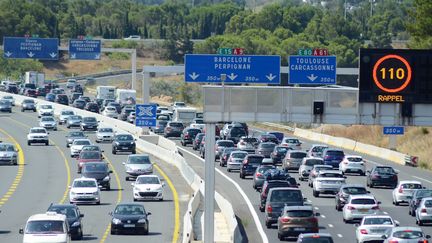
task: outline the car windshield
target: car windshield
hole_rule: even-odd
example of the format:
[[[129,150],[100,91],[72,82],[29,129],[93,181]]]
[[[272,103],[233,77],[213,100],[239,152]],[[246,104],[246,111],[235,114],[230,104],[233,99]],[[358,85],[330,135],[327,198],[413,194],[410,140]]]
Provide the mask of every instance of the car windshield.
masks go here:
[[[277,147],[276,150],[278,153],[286,153],[288,149],[287,147]]]
[[[14,152],[15,150],[14,146],[9,144],[0,144],[0,151],[3,152]]]
[[[97,152],[81,152],[80,157],[80,159],[100,159],[100,154]]]
[[[46,130],[44,129],[32,129],[31,128],[30,133],[46,133]]]
[[[43,117],[42,116],[41,121],[49,121],[52,122],[50,121],[55,121],[53,117]]]
[[[392,225],[393,223],[391,219],[392,218],[386,217],[379,217],[375,218],[371,217],[373,218],[365,218],[363,222],[363,225]]]
[[[252,138],[243,138],[242,141],[246,143],[257,143],[258,142],[257,138],[256,138],[250,137]]]
[[[303,201],[302,195],[300,191],[298,190],[274,190],[271,195],[270,202],[292,202]]]
[[[228,147],[223,150],[223,154],[229,154],[237,149],[233,147]]]
[[[231,157],[238,159],[244,159],[248,153],[233,153],[232,152]]]
[[[60,234],[65,232],[64,226],[64,222],[59,220],[35,220],[33,221],[29,221],[26,226],[26,231],[25,229],[26,234]]]
[[[113,129],[111,128],[103,128],[99,129],[99,132],[110,133],[114,132],[113,131]]]
[[[364,160],[360,157],[349,157],[346,159],[350,162],[361,162]]]
[[[118,135],[116,139],[119,141],[129,141],[133,140],[133,137],[130,135]]]
[[[299,159],[303,158],[307,156],[307,154],[303,152],[292,152],[290,155],[291,158]]]
[[[128,162],[128,164],[151,164],[150,160],[148,156],[130,156]]]
[[[140,205],[118,205],[115,210],[114,213],[120,215],[144,215],[145,213],[144,207]]]
[[[101,163],[97,162],[99,163],[84,164],[83,168],[83,172],[106,172],[108,171],[108,167],[106,163]]]
[[[173,123],[175,122],[171,123],[170,122],[169,126],[174,127],[183,127],[183,124],[181,123]]]
[[[285,139],[284,142],[287,143],[292,144],[296,144],[300,143],[298,139]]]
[[[432,206],[432,200],[427,200],[424,202],[424,206],[428,208],[431,208]]]
[[[159,126],[166,126],[168,122],[166,121],[158,121],[157,124]]]
[[[56,212],[58,214],[66,215],[67,218],[77,218],[78,216],[77,212],[74,208],[70,207],[51,207],[47,210],[51,212]]]
[[[234,143],[231,141],[219,141],[217,144],[218,147],[234,147]]]
[[[74,116],[70,116],[69,119],[72,120],[80,120],[83,118],[81,116],[77,116],[73,115]]]
[[[431,197],[432,197],[432,190],[420,190],[422,191],[418,191],[417,196],[418,198]]]
[[[76,131],[78,132],[73,132],[69,133],[69,137],[85,137],[84,133],[82,132],[80,132]]]
[[[204,120],[200,119],[196,119],[194,120],[196,124],[204,124]]]
[[[73,187],[80,188],[84,188],[97,187],[97,185],[95,181],[85,180],[77,180],[76,182],[75,180]]]
[[[41,109],[52,109],[52,106],[50,105],[43,105],[42,104]]]
[[[82,121],[87,122],[97,122],[96,118],[92,117],[86,117],[82,119],[84,120]]]
[[[366,188],[362,187],[345,187],[342,189],[344,193],[351,194],[351,195],[362,194],[366,194],[367,192]]]
[[[401,239],[417,239],[422,237],[423,235],[424,234],[420,231],[408,230],[404,230],[402,231],[397,231],[393,233],[393,237]]]
[[[314,166],[314,170],[317,171],[326,170],[330,170],[333,168],[330,166]]]
[[[422,189],[422,185],[417,183],[405,183],[407,184],[403,184],[400,186],[404,189]]]
[[[261,157],[258,157],[250,156],[252,157],[248,157],[248,163],[251,164],[261,164],[263,159],[265,158]]]
[[[62,111],[61,115],[72,115],[75,113],[72,111]]]
[[[305,161],[305,165],[308,166],[312,166],[318,164],[323,164],[325,163],[321,160],[317,159],[308,159]]]
[[[246,135],[246,132],[243,128],[235,127],[231,129],[230,132],[231,136],[236,137],[242,136]]]
[[[323,237],[317,236],[319,237],[314,236],[316,237],[311,237],[303,238],[301,242],[304,243],[333,243],[333,240],[329,237]]]
[[[192,136],[197,136],[195,135],[201,132],[201,130],[197,129],[189,129],[188,132],[188,134]]]
[[[11,96],[4,96],[3,99],[13,99],[13,97]]]
[[[368,205],[372,205],[376,204],[375,200],[374,199],[366,198],[356,198],[358,199],[353,199],[351,200],[351,204],[355,204]]]
[[[87,146],[84,146],[82,149],[82,151],[100,151],[100,150],[99,146],[95,145],[91,145]]]
[[[35,102],[32,100],[23,100],[23,103],[30,103],[34,104]]]
[[[76,145],[90,145],[91,144],[90,141],[86,140],[75,140],[73,144]]]
[[[375,172],[379,173],[380,174],[393,174],[396,172],[392,169],[394,168],[388,167],[376,167]]]
[[[275,169],[275,167],[271,165],[272,166],[269,166],[265,165],[267,166],[262,166],[258,168],[258,172],[262,174],[271,169]]]
[[[147,176],[143,177],[138,177],[137,180],[136,184],[160,184],[159,179],[157,177],[151,176]]]
[[[343,178],[343,175],[338,173],[334,173],[328,172],[326,173],[324,173],[320,174],[320,177],[333,178]]]
[[[312,217],[313,215],[313,211],[311,210],[294,210],[290,211],[287,211],[286,213],[288,217]]]

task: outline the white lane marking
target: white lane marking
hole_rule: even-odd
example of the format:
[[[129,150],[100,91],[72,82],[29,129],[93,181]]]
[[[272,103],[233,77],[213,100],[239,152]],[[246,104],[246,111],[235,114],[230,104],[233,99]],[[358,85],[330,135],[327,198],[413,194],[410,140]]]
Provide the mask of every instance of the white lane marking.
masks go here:
[[[331,228],[335,227],[331,224],[329,224],[327,225]]]
[[[382,212],[386,215],[388,215],[388,212]]]
[[[326,216],[325,215],[321,215],[322,218],[326,218]]]
[[[344,237],[342,236],[344,235],[338,234],[336,235],[340,238]]]
[[[365,163],[370,163],[380,166],[384,165],[382,164],[380,164],[380,163],[369,160],[364,160],[367,162]]]
[[[245,193],[240,186],[236,182],[226,175],[220,170],[217,168],[215,168],[216,171],[226,179],[232,183],[237,189],[238,190],[245,201],[252,215],[256,225],[257,225],[258,231],[260,233],[262,240],[263,243],[267,243],[269,242],[267,236],[264,231],[260,220],[251,202]],[[198,158],[201,162],[205,163],[205,160],[193,153],[189,151],[178,146],[177,145],[177,149],[179,149],[189,154],[194,157]]]
[[[415,176],[412,176],[412,177],[420,180],[425,181],[432,184],[432,181],[419,177]]]

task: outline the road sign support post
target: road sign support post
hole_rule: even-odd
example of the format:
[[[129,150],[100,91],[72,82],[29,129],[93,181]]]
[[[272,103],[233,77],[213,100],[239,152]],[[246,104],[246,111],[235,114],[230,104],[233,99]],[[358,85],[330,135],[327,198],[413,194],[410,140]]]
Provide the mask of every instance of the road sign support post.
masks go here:
[[[205,157],[205,179],[204,208],[204,243],[214,243],[214,211],[215,189],[215,152],[214,148],[215,144],[215,123],[206,123],[206,128]]]
[[[136,60],[137,56],[136,49],[133,49],[131,55],[131,62],[132,76],[132,80],[131,89],[136,90],[137,87],[136,80],[137,82],[136,77]],[[145,101],[144,103],[146,103]]]
[[[150,78],[151,80],[150,73],[148,72],[143,72],[142,89],[142,95],[143,103],[150,103],[150,84]]]

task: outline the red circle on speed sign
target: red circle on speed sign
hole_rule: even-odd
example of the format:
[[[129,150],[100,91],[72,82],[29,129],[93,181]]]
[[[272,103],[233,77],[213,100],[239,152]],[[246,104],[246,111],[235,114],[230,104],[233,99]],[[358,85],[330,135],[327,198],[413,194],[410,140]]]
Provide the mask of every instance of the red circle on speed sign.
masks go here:
[[[373,79],[378,88],[386,92],[391,93],[396,93],[403,90],[407,87],[411,80],[412,74],[411,66],[410,65],[406,59],[398,55],[397,55],[392,54],[381,57],[375,64],[373,70]],[[383,77],[378,78],[378,69],[381,65],[385,63],[387,61],[395,61],[397,62],[406,69],[406,77],[404,73],[403,78],[405,80],[399,80],[403,83],[397,87],[389,88],[384,85],[383,86],[383,81],[386,70],[385,68],[380,69],[381,71],[384,69],[384,71],[382,75]],[[392,70],[396,68],[395,67],[389,66],[388,69],[394,71]],[[392,74],[392,78],[390,79],[394,79],[394,74]],[[382,65],[385,66],[387,65]]]

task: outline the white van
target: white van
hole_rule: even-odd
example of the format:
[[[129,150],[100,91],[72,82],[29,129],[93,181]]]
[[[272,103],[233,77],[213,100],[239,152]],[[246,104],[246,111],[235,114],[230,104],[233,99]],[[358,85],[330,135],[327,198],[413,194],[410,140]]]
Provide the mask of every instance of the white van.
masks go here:
[[[173,112],[173,116],[172,121],[181,122],[189,124],[190,123],[195,119],[197,111],[196,108],[186,107],[177,107]]]
[[[70,243],[70,237],[68,225],[67,220],[65,215],[54,212],[47,212],[44,214],[36,214],[30,217],[27,221],[25,229],[20,229],[19,233],[24,235],[23,239],[23,243],[39,243],[43,242],[47,243],[52,242]]]

